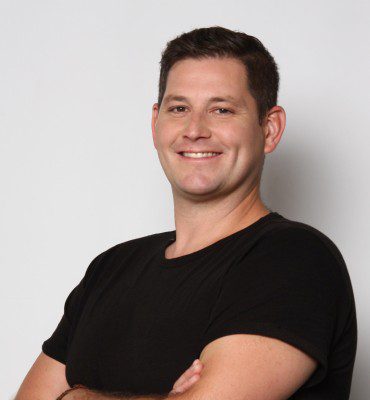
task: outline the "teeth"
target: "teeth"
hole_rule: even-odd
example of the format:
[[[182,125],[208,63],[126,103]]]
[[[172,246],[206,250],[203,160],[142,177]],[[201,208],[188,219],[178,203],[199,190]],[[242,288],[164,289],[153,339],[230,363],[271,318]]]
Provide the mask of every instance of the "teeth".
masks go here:
[[[215,156],[219,154],[221,153],[217,153],[209,152],[203,153],[197,152],[199,153],[193,153],[183,152],[182,155],[186,157],[196,158],[200,158],[205,157]]]

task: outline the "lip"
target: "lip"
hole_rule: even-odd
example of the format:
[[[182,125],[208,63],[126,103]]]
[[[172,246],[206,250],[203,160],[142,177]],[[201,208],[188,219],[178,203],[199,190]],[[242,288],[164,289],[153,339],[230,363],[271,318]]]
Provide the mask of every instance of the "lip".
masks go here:
[[[188,149],[186,150],[181,150],[176,152],[179,153],[185,153],[183,152],[192,153],[211,153],[209,152],[214,153],[223,153],[219,151],[209,150],[196,150]]]
[[[211,161],[219,159],[222,154],[224,153],[221,153],[215,156],[202,157],[198,158],[186,157],[179,153],[176,154],[183,160],[186,161],[193,161],[198,162]]]

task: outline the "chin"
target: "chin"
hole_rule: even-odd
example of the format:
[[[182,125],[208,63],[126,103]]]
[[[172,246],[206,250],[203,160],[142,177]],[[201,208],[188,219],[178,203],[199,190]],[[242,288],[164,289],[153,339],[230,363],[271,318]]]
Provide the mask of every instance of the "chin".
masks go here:
[[[176,191],[180,196],[193,198],[197,198],[214,197],[215,193],[217,193],[218,189],[219,189],[219,185],[205,186],[195,186],[197,185],[189,186],[185,186],[177,185],[176,187]]]

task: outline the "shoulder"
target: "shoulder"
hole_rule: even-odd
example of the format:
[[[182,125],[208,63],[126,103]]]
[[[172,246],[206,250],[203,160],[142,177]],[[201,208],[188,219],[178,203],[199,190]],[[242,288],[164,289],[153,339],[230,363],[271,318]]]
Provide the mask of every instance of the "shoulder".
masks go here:
[[[280,258],[287,260],[291,259],[297,261],[311,260],[312,262],[320,260],[325,261],[325,264],[336,268],[345,266],[345,262],[339,249],[332,239],[315,227],[306,223],[282,217],[281,219],[272,224],[271,229],[265,231],[259,238],[251,252],[251,256]]]
[[[150,252],[151,250],[155,250],[165,241],[172,235],[173,231],[163,231],[165,232],[155,233],[127,240],[114,245],[108,248],[97,256],[106,259],[113,256],[124,253],[127,254],[131,254],[137,252]]]
[[[295,287],[309,291],[312,295],[317,292],[319,296],[324,291],[334,297],[343,296],[351,303],[353,295],[352,287],[346,263],[336,244],[323,232],[309,224],[285,218],[281,218],[271,225],[271,229],[267,229],[258,238],[251,249],[244,253],[230,277],[234,282],[239,278],[244,282],[252,280],[254,285],[277,287],[278,286],[289,288]]]
[[[244,250],[240,252],[235,264],[228,273],[228,279],[235,285],[237,281],[246,282],[252,282],[256,286],[260,285],[305,286],[311,285],[312,288],[321,289],[329,286],[333,292],[340,293],[344,291],[351,295],[352,288],[346,264],[336,244],[324,233],[318,229],[306,223],[289,219],[280,215],[274,219],[259,232],[256,232],[251,245],[246,240]]]
[[[104,271],[108,272],[115,268],[120,267],[125,261],[134,259],[138,262],[146,257],[150,257],[152,253],[156,251],[160,245],[170,237],[173,231],[164,231],[166,232],[155,233],[131,239],[112,245],[96,255],[90,263],[86,272],[86,280],[95,279]]]

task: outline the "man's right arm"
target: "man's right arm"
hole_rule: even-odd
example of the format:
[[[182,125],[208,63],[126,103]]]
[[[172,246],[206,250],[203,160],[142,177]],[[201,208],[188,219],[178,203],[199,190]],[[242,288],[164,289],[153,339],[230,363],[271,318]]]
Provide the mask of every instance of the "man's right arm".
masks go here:
[[[62,393],[70,388],[66,380],[65,373],[65,365],[41,352],[26,376],[14,400],[55,400]],[[178,378],[173,387],[170,394],[184,393],[199,380],[203,365],[198,358],[194,363]]]
[[[67,382],[65,374],[65,365],[41,352],[24,379],[20,387],[14,400],[54,400],[64,391],[70,388]]]

